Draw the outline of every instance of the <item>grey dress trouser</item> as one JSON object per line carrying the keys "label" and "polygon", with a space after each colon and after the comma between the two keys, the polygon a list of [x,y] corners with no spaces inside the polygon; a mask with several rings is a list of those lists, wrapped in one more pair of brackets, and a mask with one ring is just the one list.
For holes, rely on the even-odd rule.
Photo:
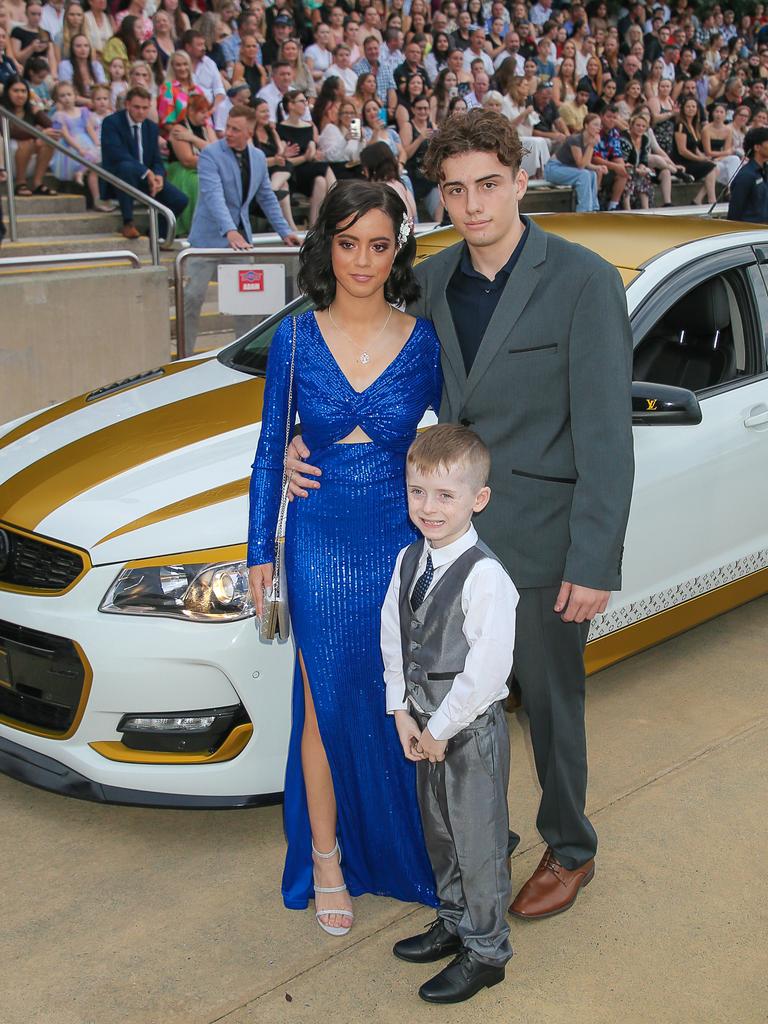
{"label": "grey dress trouser", "polygon": [[542,794],[537,820],[538,831],[565,868],[572,870],[594,857],[597,849],[597,836],[585,812],[587,784],[587,759],[585,721],[585,675],[583,654],[590,623],[566,623],[553,610],[559,587],[521,588],[516,613],[516,638],[514,654],[514,671],[522,692],[523,704],[528,716],[534,757]]}
{"label": "grey dress trouser", "polygon": [[[495,966],[504,965],[512,956],[506,912],[510,897],[508,806],[507,801],[510,762],[508,730],[502,702],[498,702],[448,742],[444,761],[434,764],[424,761],[417,763],[417,792],[427,848],[435,875],[437,895],[440,901],[438,915],[478,961]],[[411,706],[411,713],[422,730],[428,722],[428,718]]]}

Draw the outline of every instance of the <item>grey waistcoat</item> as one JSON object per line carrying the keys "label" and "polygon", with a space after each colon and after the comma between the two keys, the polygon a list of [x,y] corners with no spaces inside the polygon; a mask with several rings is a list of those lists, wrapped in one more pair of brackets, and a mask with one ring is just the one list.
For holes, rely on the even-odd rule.
{"label": "grey waistcoat", "polygon": [[430,714],[435,711],[451,688],[455,676],[463,671],[469,647],[462,630],[465,617],[461,603],[463,586],[473,566],[484,558],[498,560],[488,547],[480,541],[456,559],[431,589],[417,611],[412,610],[409,596],[424,543],[418,540],[407,548],[401,563],[399,606],[406,697],[420,713]]}

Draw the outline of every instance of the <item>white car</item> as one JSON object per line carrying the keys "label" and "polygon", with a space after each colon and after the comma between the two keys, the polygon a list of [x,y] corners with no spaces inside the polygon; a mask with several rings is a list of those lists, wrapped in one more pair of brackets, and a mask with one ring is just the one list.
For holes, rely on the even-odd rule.
{"label": "white car", "polygon": [[[180,807],[246,806],[280,798],[287,746],[293,654],[290,643],[261,644],[247,595],[245,557],[249,473],[258,435],[267,348],[279,315],[220,353],[172,364],[0,427],[0,771],[43,788],[94,800]],[[704,219],[589,214],[540,217],[539,225],[602,254],[623,273],[635,338],[636,484],[624,560],[624,589],[592,628],[587,667],[592,672],[768,591],[768,380],[766,354],[768,323],[768,230]],[[450,229],[420,238],[421,256],[456,240]],[[600,308],[593,309],[595,332],[601,329]]]}

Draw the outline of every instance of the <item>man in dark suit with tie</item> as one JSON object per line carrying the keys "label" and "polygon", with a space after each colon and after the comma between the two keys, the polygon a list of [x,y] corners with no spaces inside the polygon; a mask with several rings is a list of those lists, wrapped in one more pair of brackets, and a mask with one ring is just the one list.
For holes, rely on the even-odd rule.
{"label": "man in dark suit with tie", "polygon": [[[188,203],[187,195],[165,181],[164,170],[158,143],[158,126],[148,119],[151,101],[150,93],[142,87],[133,87],[126,95],[125,109],[109,116],[103,121],[101,138],[103,167],[132,186],[145,192],[167,207],[178,217]],[[123,218],[122,235],[129,239],[138,239],[139,233],[133,222],[133,199],[125,193],[106,185],[105,196],[116,195]],[[161,222],[160,230],[165,231],[165,225]]]}
{"label": "man in dark suit with tie", "polygon": [[[514,126],[502,115],[481,109],[448,120],[431,138],[424,164],[425,173],[439,184],[442,201],[462,241],[423,261],[415,271],[422,293],[408,311],[432,320],[441,341],[444,385],[438,418],[472,427],[491,449],[493,503],[475,520],[478,533],[503,562],[519,592],[514,663],[529,721],[534,756],[542,794],[536,825],[547,846],[538,868],[523,886],[509,909],[514,916],[531,922],[568,910],[594,874],[597,836],[585,812],[587,778],[584,651],[590,619],[605,610],[611,591],[620,590],[623,542],[629,511],[634,469],[631,417],[632,340],[623,285],[617,270],[595,254],[544,230],[519,214],[518,205],[526,191],[527,175],[521,168],[522,146]],[[312,456],[300,438],[294,438],[287,465],[293,473],[292,494],[305,497],[319,471],[302,460]]]}

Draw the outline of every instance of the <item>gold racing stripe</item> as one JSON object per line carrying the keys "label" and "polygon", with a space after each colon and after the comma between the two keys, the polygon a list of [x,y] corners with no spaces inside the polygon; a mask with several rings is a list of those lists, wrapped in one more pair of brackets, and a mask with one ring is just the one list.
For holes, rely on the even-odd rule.
{"label": "gold racing stripe", "polygon": [[0,518],[11,524],[31,530],[58,508],[103,482],[176,450],[258,422],[261,417],[264,386],[264,379],[253,378],[174,402],[113,424],[60,448],[24,469],[0,486]]}
{"label": "gold racing stripe", "polygon": [[[48,408],[27,420],[5,435],[0,436],[0,449],[8,446],[18,440],[70,414],[95,405],[112,395],[107,395],[89,402],[85,401],[90,391],[76,397]],[[211,360],[203,359],[192,362],[179,362],[166,365],[161,368],[165,371],[161,377],[155,377],[155,381],[162,380],[169,376]],[[121,394],[154,381],[143,380],[129,385],[113,394]]]}
{"label": "gold racing stripe", "polygon": [[585,661],[587,674],[591,674],[693,628],[698,625],[768,593],[768,569],[761,569],[745,577],[736,580],[590,642],[586,646]]}
{"label": "gold racing stripe", "polygon": [[128,523],[102,538],[97,544],[102,544],[117,537],[169,519],[244,495],[248,493],[250,478],[246,477],[202,492],[158,509]]}

